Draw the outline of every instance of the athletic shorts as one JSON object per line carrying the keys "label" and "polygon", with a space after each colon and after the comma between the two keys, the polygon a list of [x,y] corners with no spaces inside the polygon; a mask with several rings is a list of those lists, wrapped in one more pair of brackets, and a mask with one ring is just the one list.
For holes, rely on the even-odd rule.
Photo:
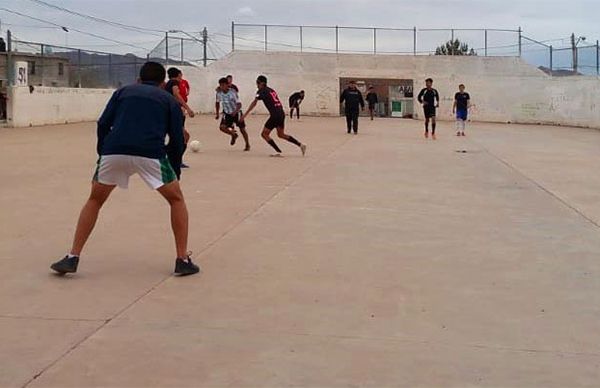
{"label": "athletic shorts", "polygon": [[271,115],[265,124],[264,127],[270,130],[272,130],[276,128],[284,128],[285,124],[285,114],[282,114],[278,115]]}
{"label": "athletic shorts", "polygon": [[436,117],[436,108],[437,107],[428,105],[424,107],[424,112],[425,118],[432,118]]}
{"label": "athletic shorts", "polygon": [[374,110],[376,105],[375,103],[369,103],[368,106],[369,110]]}
{"label": "athletic shorts", "polygon": [[458,120],[467,121],[468,119],[468,110],[466,109],[457,109],[456,114],[457,121]]}
{"label": "athletic shorts", "polygon": [[96,182],[107,185],[116,185],[123,189],[128,189],[129,177],[137,173],[149,187],[155,190],[178,179],[167,157],[166,156],[160,159],[155,159],[138,156],[126,155],[103,155],[98,159],[96,171],[93,178]]}
{"label": "athletic shorts", "polygon": [[224,113],[220,125],[229,128],[234,128],[234,126],[236,126],[241,129],[245,129],[246,126],[244,121],[240,121],[241,116],[241,112],[236,115],[231,115]]}

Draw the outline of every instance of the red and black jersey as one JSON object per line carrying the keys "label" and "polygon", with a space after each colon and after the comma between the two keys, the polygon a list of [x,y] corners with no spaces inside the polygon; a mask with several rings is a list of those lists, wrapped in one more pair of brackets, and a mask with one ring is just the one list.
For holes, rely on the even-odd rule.
{"label": "red and black jersey", "polygon": [[283,105],[280,100],[276,91],[268,87],[263,88],[265,89],[259,89],[256,95],[256,99],[262,100],[270,114],[273,116],[280,115],[285,115]]}

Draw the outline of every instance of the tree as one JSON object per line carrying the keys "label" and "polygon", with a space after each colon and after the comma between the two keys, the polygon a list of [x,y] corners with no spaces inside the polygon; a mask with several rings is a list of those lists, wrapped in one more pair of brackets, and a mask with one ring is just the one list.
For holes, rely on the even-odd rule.
{"label": "tree", "polygon": [[435,55],[454,55],[461,56],[465,55],[472,56],[477,56],[476,52],[465,43],[461,43],[458,39],[451,39],[442,45],[436,48]]}

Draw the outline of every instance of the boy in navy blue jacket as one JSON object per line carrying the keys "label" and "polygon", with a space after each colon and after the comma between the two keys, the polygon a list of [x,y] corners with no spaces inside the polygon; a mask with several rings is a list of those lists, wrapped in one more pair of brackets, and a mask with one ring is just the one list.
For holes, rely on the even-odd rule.
{"label": "boy in navy blue jacket", "polygon": [[[95,225],[100,209],[116,186],[127,189],[130,175],[138,174],[147,185],[156,190],[169,202],[171,209],[171,220],[177,251],[175,273],[179,275],[189,275],[199,272],[199,267],[192,262],[187,251],[188,227],[188,214],[185,201],[178,180],[184,145],[183,125],[180,105],[174,97],[159,87],[164,81],[166,73],[163,65],[148,61],[140,70],[140,83],[123,87],[113,94],[98,122],[98,137],[97,150],[99,157],[96,171],[93,178],[90,197],[81,211],[71,250],[65,257],[50,267],[59,274],[73,273],[77,271],[80,254]],[[165,140],[168,135],[169,143],[165,147]]]}

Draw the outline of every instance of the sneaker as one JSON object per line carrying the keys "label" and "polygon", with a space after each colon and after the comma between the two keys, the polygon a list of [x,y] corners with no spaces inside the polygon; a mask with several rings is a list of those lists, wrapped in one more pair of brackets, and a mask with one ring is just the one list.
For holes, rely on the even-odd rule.
{"label": "sneaker", "polygon": [[305,156],[307,148],[308,147],[304,144],[303,143],[300,147],[302,154],[302,156]]}
{"label": "sneaker", "polygon": [[424,136],[426,139],[429,138],[429,132],[427,131],[425,131]]}
{"label": "sneaker", "polygon": [[467,135],[463,132],[462,131],[461,136],[465,137],[463,136],[465,136]]}
{"label": "sneaker", "polygon": [[231,146],[235,145],[236,141],[239,136],[237,133],[238,132],[234,132],[231,136],[231,140],[230,144]]}
{"label": "sneaker", "polygon": [[436,140],[437,139],[435,134],[433,132],[432,134],[432,140]]}
{"label": "sneaker", "polygon": [[457,131],[456,136],[462,136],[460,132],[458,132]]}
{"label": "sneaker", "polygon": [[78,265],[79,261],[79,257],[75,256],[70,258],[68,255],[59,261],[52,264],[50,268],[56,272],[60,274],[73,273],[77,272]]}
{"label": "sneaker", "polygon": [[247,152],[251,150],[251,149],[250,145],[246,145],[246,147],[244,149],[245,152]]}
{"label": "sneaker", "polygon": [[199,266],[193,263],[188,253],[188,256],[184,258],[177,258],[175,267],[174,274],[181,276],[193,275],[199,272],[200,270]]}
{"label": "sneaker", "polygon": [[180,166],[180,168],[190,168],[190,166],[182,162]]}

